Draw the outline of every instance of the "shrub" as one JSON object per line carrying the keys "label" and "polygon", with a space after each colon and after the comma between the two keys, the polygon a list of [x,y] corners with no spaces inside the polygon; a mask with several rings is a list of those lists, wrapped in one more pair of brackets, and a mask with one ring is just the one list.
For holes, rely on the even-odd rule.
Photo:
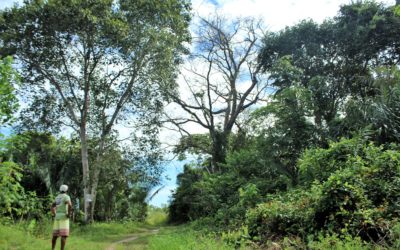
{"label": "shrub", "polygon": [[299,236],[303,239],[309,230],[314,212],[311,204],[314,199],[318,199],[319,195],[318,193],[311,192],[304,190],[293,190],[280,197],[278,195],[270,197],[271,201],[260,204],[254,209],[250,210],[247,214],[247,224],[249,228],[249,234],[254,240],[263,242],[269,239],[282,238],[289,235]]}
{"label": "shrub", "polygon": [[361,174],[365,185],[365,191],[368,197],[372,202],[374,206],[384,208],[386,218],[399,217],[400,215],[400,152],[392,149],[384,150],[380,148],[369,146],[371,147],[366,148],[366,157],[368,161],[368,168],[365,168]]}
{"label": "shrub", "polygon": [[20,219],[42,219],[46,213],[43,211],[50,211],[47,207],[50,203],[48,198],[38,198],[35,192],[25,191],[24,187],[20,184],[22,176],[22,170],[15,162],[2,162],[0,165],[0,215],[3,217],[8,217],[11,219],[19,218]]}
{"label": "shrub", "polygon": [[166,208],[159,208],[151,206],[150,206],[148,210],[148,213],[146,219],[146,223],[153,226],[158,226],[166,224],[168,218],[168,214],[167,213]]}
{"label": "shrub", "polygon": [[261,193],[260,192],[256,185],[252,183],[249,183],[244,187],[239,188],[239,203],[241,206],[248,207],[253,207],[259,202],[260,202],[261,197],[259,193]]}
{"label": "shrub", "polygon": [[396,222],[393,227],[393,233],[392,237],[393,239],[393,243],[392,245],[394,249],[400,249],[400,222]]}
{"label": "shrub", "polygon": [[356,156],[361,156],[365,144],[364,140],[356,138],[351,139],[343,139],[338,142],[334,142],[330,144],[328,149],[318,148],[306,150],[300,158],[298,162],[300,175],[299,174],[300,183],[309,186],[315,181],[323,182],[327,180],[331,174],[338,170],[346,169],[348,166],[347,162],[349,157]]}
{"label": "shrub", "polygon": [[236,250],[237,249],[244,246],[253,244],[252,243],[251,238],[249,235],[247,226],[241,226],[241,227],[235,230],[229,230],[225,232],[222,233],[221,238],[222,240],[228,244],[234,246]]}
{"label": "shrub", "polygon": [[342,171],[338,171],[330,176],[327,181],[320,185],[322,195],[320,200],[314,205],[316,210],[315,219],[318,227],[326,226],[335,231],[336,228],[343,228],[348,221],[354,216],[355,211],[368,207],[368,200],[365,195],[362,187],[363,183],[359,176],[355,174],[355,172],[350,169],[346,169]]}
{"label": "shrub", "polygon": [[4,162],[0,164],[0,190],[2,190],[0,193],[0,213],[3,217],[4,215],[9,216],[13,216],[13,214],[20,215],[24,212],[21,209],[18,205],[19,202],[23,200],[24,190],[20,183],[22,176],[21,172],[22,170],[16,163],[10,162]]}
{"label": "shrub", "polygon": [[314,241],[311,240],[308,244],[308,249],[314,249],[318,250],[322,249],[339,250],[363,250],[374,249],[372,246],[364,242],[358,237],[353,237],[349,235],[341,236],[335,235],[337,234],[331,234],[333,235],[329,235],[323,236],[324,235],[319,235],[318,240]]}
{"label": "shrub", "polygon": [[369,144],[358,150],[359,155],[348,155],[344,169],[338,170],[330,175],[329,179],[320,185],[322,196],[314,206],[316,212],[314,218],[314,223],[318,229],[321,229],[338,234],[349,233],[354,236],[359,236],[365,240],[378,242],[385,238],[390,234],[389,226],[392,219],[398,217],[399,213],[400,185],[400,176],[399,165],[400,153],[393,150],[389,150]]}
{"label": "shrub", "polygon": [[[392,233],[393,222],[400,216],[400,153],[393,145],[386,148],[364,143],[361,139],[345,139],[337,143],[332,143],[331,148],[310,150],[305,153],[300,161],[303,189],[288,192],[270,197],[268,202],[259,205],[247,214],[247,220],[250,236],[264,243],[272,239],[297,236],[305,240],[306,234],[317,235],[321,233],[332,235],[334,241],[338,237],[358,237],[362,240],[382,244],[396,244],[396,233]],[[336,249],[345,249],[353,243],[360,247],[364,244],[350,239],[349,243],[340,243]]]}

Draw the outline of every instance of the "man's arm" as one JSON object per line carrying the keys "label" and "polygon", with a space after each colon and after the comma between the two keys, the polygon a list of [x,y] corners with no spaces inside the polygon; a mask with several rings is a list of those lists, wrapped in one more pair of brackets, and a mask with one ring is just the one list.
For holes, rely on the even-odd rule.
{"label": "man's arm", "polygon": [[70,218],[71,218],[73,210],[72,204],[71,200],[67,200],[69,201],[66,201],[67,209],[68,212],[67,217]]}
{"label": "man's arm", "polygon": [[51,215],[54,216],[55,216],[56,212],[56,204],[54,201],[51,206]]}

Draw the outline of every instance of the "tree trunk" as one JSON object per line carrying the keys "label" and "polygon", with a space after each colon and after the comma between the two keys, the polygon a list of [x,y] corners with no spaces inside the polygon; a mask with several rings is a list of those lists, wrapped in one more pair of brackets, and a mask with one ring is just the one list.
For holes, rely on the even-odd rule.
{"label": "tree trunk", "polygon": [[81,150],[82,162],[83,186],[85,188],[83,189],[84,193],[84,219],[85,223],[86,223],[90,222],[88,220],[90,211],[89,206],[90,208],[90,203],[88,200],[88,195],[90,195],[89,181],[90,181],[89,163],[88,158],[88,150],[86,133],[86,129],[85,125],[82,125],[80,131]]}
{"label": "tree trunk", "polygon": [[216,161],[217,155],[217,147],[216,149],[217,140],[216,135],[214,131],[210,131],[211,141],[212,141],[211,164],[211,173],[213,173],[214,174],[216,169],[217,163],[217,159]]}
{"label": "tree trunk", "polygon": [[115,185],[113,185],[113,188],[107,193],[106,204],[106,221],[111,221],[112,219],[112,212],[111,212],[113,207],[112,207],[114,203],[113,200],[114,195],[115,191]]}
{"label": "tree trunk", "polygon": [[215,131],[211,133],[212,141],[212,157],[211,161],[212,167],[212,171],[213,173],[217,172],[221,170],[219,166],[220,163],[225,163],[226,153],[228,140],[228,136],[226,132],[215,132]]}
{"label": "tree trunk", "polygon": [[92,222],[94,219],[94,213],[96,201],[97,191],[98,184],[100,171],[99,166],[95,166],[94,168],[95,168],[93,172],[92,182],[91,189],[92,201],[91,212],[91,216],[90,218]]}
{"label": "tree trunk", "polygon": [[101,168],[101,158],[104,151],[104,144],[105,136],[103,135],[100,140],[100,143],[99,148],[97,151],[96,160],[94,165],[93,163],[93,172],[91,186],[92,203],[91,210],[91,216],[90,218],[92,222],[94,219],[95,206],[96,202],[97,190]]}

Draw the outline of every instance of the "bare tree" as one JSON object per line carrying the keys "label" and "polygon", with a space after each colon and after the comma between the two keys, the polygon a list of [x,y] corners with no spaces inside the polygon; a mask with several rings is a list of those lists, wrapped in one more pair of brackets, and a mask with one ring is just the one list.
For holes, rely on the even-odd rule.
{"label": "bare tree", "polygon": [[169,117],[169,120],[190,138],[190,134],[184,130],[184,125],[191,122],[198,124],[207,130],[211,141],[210,149],[211,161],[211,167],[208,171],[213,173],[219,171],[218,163],[224,162],[229,137],[236,124],[240,115],[246,110],[264,98],[267,93],[268,81],[262,77],[257,61],[260,38],[262,34],[261,21],[251,18],[238,18],[234,20],[229,20],[219,15],[215,15],[210,18],[201,18],[196,31],[197,35],[194,39],[195,51],[191,54],[185,67],[181,72],[185,85],[186,91],[181,91],[181,95],[171,94],[173,101],[184,110],[187,116],[176,118]]}

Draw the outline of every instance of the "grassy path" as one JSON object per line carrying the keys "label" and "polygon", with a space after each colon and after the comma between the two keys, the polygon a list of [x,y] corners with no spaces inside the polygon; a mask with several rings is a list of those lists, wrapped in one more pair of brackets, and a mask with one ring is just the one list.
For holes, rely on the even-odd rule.
{"label": "grassy path", "polygon": [[123,239],[118,241],[113,242],[113,243],[106,248],[106,250],[115,250],[117,249],[117,245],[134,241],[140,238],[145,237],[156,234],[159,232],[159,229],[155,229],[151,230],[147,231],[149,232],[145,232],[134,234],[129,235],[129,237]]}

